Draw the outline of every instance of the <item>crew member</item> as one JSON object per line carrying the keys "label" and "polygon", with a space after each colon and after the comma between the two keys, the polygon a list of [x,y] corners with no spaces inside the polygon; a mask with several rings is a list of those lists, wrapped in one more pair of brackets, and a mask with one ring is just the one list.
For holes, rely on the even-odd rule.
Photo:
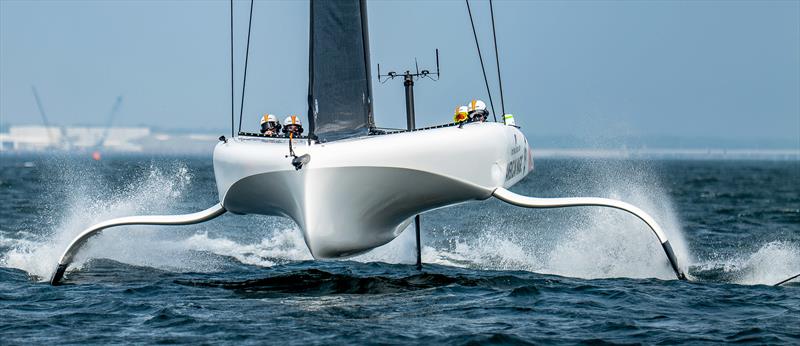
{"label": "crew member", "polygon": [[278,136],[280,133],[281,125],[276,116],[272,114],[265,114],[261,117],[260,124],[261,127],[260,131],[262,135],[273,137]]}
{"label": "crew member", "polygon": [[295,115],[291,115],[284,119],[283,129],[284,137],[299,137],[303,132],[302,124],[298,116]]}
{"label": "crew member", "polygon": [[467,106],[460,106],[455,108],[454,117],[453,119],[454,123],[459,124],[469,120],[469,110]]}
{"label": "crew member", "polygon": [[468,107],[469,111],[469,118],[470,122],[485,122],[490,112],[486,109],[486,104],[481,100],[477,100],[473,99],[470,103]]}

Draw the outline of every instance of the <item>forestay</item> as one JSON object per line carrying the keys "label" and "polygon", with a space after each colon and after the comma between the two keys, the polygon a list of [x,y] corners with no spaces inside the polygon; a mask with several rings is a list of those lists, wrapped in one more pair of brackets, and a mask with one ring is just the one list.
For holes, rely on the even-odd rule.
{"label": "forestay", "polygon": [[366,4],[364,0],[344,0],[334,1],[312,0],[310,8],[310,37],[308,114],[311,135],[324,142],[346,138],[367,135],[374,124],[372,109],[372,102]]}

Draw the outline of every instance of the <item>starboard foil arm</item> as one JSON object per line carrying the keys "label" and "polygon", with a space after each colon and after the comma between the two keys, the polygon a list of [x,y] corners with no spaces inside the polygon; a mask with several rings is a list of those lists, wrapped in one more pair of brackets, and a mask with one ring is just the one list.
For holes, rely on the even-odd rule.
{"label": "starboard foil arm", "polygon": [[70,244],[63,254],[53,275],[50,281],[51,285],[58,285],[62,278],[67,268],[82,246],[92,237],[98,234],[105,229],[116,226],[133,225],[184,225],[200,223],[213,219],[225,213],[226,209],[219,203],[210,208],[196,213],[179,215],[156,215],[123,217],[109,220],[93,225],[78,235]]}
{"label": "starboard foil arm", "polygon": [[773,285],[774,286],[780,286],[799,277],[800,277],[800,274],[796,274]]}
{"label": "starboard foil arm", "polygon": [[628,203],[616,200],[603,198],[589,197],[555,198],[538,198],[525,196],[514,193],[504,188],[498,188],[494,190],[493,195],[503,201],[518,206],[530,208],[555,208],[579,206],[601,206],[614,208],[625,211],[634,215],[646,223],[657,237],[663,248],[671,266],[678,279],[683,280],[687,280],[686,276],[680,268],[677,259],[669,242],[663,231],[654,218],[639,208]]}

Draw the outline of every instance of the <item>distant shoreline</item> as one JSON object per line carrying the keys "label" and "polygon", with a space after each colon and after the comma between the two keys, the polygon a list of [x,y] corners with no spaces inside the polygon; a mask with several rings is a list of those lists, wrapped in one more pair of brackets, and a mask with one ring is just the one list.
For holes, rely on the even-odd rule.
{"label": "distant shoreline", "polygon": [[544,148],[540,149],[532,148],[534,159],[539,158],[582,158],[605,159],[677,159],[718,160],[778,160],[795,161],[800,160],[800,149],[726,149],[712,148],[690,149],[660,149],[654,148],[632,149],[608,149],[574,148],[565,149],[559,148]]}
{"label": "distant shoreline", "polygon": [[[541,159],[597,159],[620,160],[729,160],[800,161],[800,149],[713,149],[709,148],[697,149],[607,149],[585,148],[532,148],[534,161]],[[202,146],[206,149],[184,150],[178,150],[174,149],[165,151],[153,150],[147,150],[134,152],[124,151],[102,150],[103,157],[141,157],[145,156],[160,157],[207,157],[210,161],[213,151],[213,144]],[[79,157],[84,156],[89,158],[92,152],[87,150],[71,151],[57,150],[48,152],[40,150],[22,150],[18,151],[0,151],[0,157],[36,157],[40,156],[57,157]]]}

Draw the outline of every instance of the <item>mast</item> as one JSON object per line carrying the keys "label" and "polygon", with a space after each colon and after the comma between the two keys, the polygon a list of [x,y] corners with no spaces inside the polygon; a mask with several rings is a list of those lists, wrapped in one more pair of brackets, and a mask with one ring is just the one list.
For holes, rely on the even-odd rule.
{"label": "mast", "polygon": [[365,0],[341,0],[335,1],[311,0],[310,7],[309,52],[309,81],[308,104],[309,136],[323,142],[347,138],[367,135],[374,126],[369,50],[369,41],[366,4]]}
{"label": "mast", "polygon": [[[404,82],[406,108],[407,130],[411,131],[415,130],[415,114],[414,93],[413,89],[415,79],[424,78],[429,78],[435,81],[440,77],[438,49],[436,51],[436,72],[432,73],[428,70],[423,69],[421,72],[415,59],[416,72],[412,73],[409,69],[402,75]],[[416,266],[418,270],[422,270],[421,243],[421,218],[419,214],[414,217],[416,248]],[[381,78],[392,79],[399,76],[396,72],[392,71],[385,75],[380,74],[380,65],[378,65],[378,76],[379,82]],[[436,76],[435,80],[432,76]]]}

